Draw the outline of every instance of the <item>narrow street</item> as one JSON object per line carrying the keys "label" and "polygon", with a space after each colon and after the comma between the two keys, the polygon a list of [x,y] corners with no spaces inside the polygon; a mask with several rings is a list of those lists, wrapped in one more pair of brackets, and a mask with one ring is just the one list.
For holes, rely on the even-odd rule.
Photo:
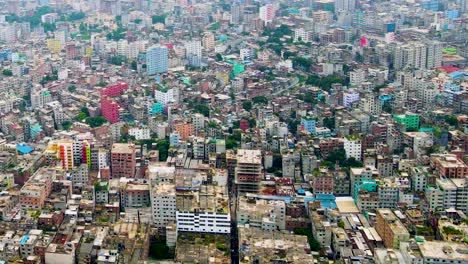
{"label": "narrow street", "polygon": [[230,177],[228,185],[228,189],[230,197],[230,203],[231,225],[231,240],[230,238],[231,244],[230,243],[231,253],[231,264],[235,264],[239,263],[238,240],[238,233],[236,219],[237,219],[236,215],[237,207],[237,196],[236,192],[237,192],[233,177],[232,179]]}

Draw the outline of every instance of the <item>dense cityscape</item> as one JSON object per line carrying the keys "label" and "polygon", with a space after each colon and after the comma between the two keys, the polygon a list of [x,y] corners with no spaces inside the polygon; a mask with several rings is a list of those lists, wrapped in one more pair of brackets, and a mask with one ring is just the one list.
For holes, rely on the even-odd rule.
{"label": "dense cityscape", "polygon": [[428,264],[443,263],[468,264],[468,0],[39,0],[0,0],[0,264],[121,264],[125,263],[290,264],[324,263],[363,264]]}

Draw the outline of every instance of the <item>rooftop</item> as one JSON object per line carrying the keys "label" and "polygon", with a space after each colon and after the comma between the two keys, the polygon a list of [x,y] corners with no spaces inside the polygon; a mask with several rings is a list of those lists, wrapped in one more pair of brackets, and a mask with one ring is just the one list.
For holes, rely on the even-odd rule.
{"label": "rooftop", "polygon": [[237,159],[238,163],[244,163],[257,164],[261,164],[262,158],[261,151],[259,150],[255,150],[239,149],[237,155]]}
{"label": "rooftop", "polygon": [[306,236],[290,234],[289,232],[270,232],[255,228],[249,228],[239,227],[239,247],[240,263],[252,263],[253,260],[258,259],[260,263],[268,263],[280,260],[286,263],[305,264],[314,263],[313,257],[310,253],[310,247]]}
{"label": "rooftop", "polygon": [[441,241],[425,241],[421,243],[418,243],[422,256],[427,259],[442,259],[454,261],[460,261],[464,263],[468,261],[468,245],[462,243],[458,243]]}
{"label": "rooftop", "polygon": [[113,153],[130,154],[134,153],[135,151],[135,145],[131,144],[123,143],[115,143],[112,145],[112,149],[111,152]]}

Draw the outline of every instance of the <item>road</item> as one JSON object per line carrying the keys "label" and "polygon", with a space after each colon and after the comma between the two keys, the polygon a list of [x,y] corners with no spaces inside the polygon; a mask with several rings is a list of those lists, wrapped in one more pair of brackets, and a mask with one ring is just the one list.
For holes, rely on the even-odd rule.
{"label": "road", "polygon": [[231,256],[231,264],[235,264],[239,263],[238,240],[238,235],[237,224],[236,219],[237,219],[236,215],[237,205],[237,192],[234,180],[231,176],[228,183],[228,189],[230,197],[230,203],[231,225],[231,236],[230,240]]}
{"label": "road", "polygon": [[292,87],[296,86],[299,82],[299,78],[297,77],[295,77],[294,81],[288,86],[282,89],[271,94],[271,96],[275,96],[282,93],[283,92],[284,92],[291,89]]}

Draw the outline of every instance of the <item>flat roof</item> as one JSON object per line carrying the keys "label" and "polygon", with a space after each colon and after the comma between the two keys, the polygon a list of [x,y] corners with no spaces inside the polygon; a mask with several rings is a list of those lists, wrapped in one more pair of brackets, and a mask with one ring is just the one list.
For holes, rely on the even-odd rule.
{"label": "flat roof", "polygon": [[343,214],[345,213],[358,214],[359,212],[359,210],[356,205],[353,198],[349,196],[350,197],[336,197],[335,201],[338,211]]}
{"label": "flat roof", "polygon": [[135,149],[133,144],[121,143],[114,143],[112,146],[112,152],[120,153],[124,153],[129,154],[133,153]]}
{"label": "flat roof", "polygon": [[424,241],[426,242],[418,243],[421,253],[424,258],[438,259],[453,260],[462,261],[464,262],[468,261],[468,245],[461,243],[450,242],[444,241]]}

